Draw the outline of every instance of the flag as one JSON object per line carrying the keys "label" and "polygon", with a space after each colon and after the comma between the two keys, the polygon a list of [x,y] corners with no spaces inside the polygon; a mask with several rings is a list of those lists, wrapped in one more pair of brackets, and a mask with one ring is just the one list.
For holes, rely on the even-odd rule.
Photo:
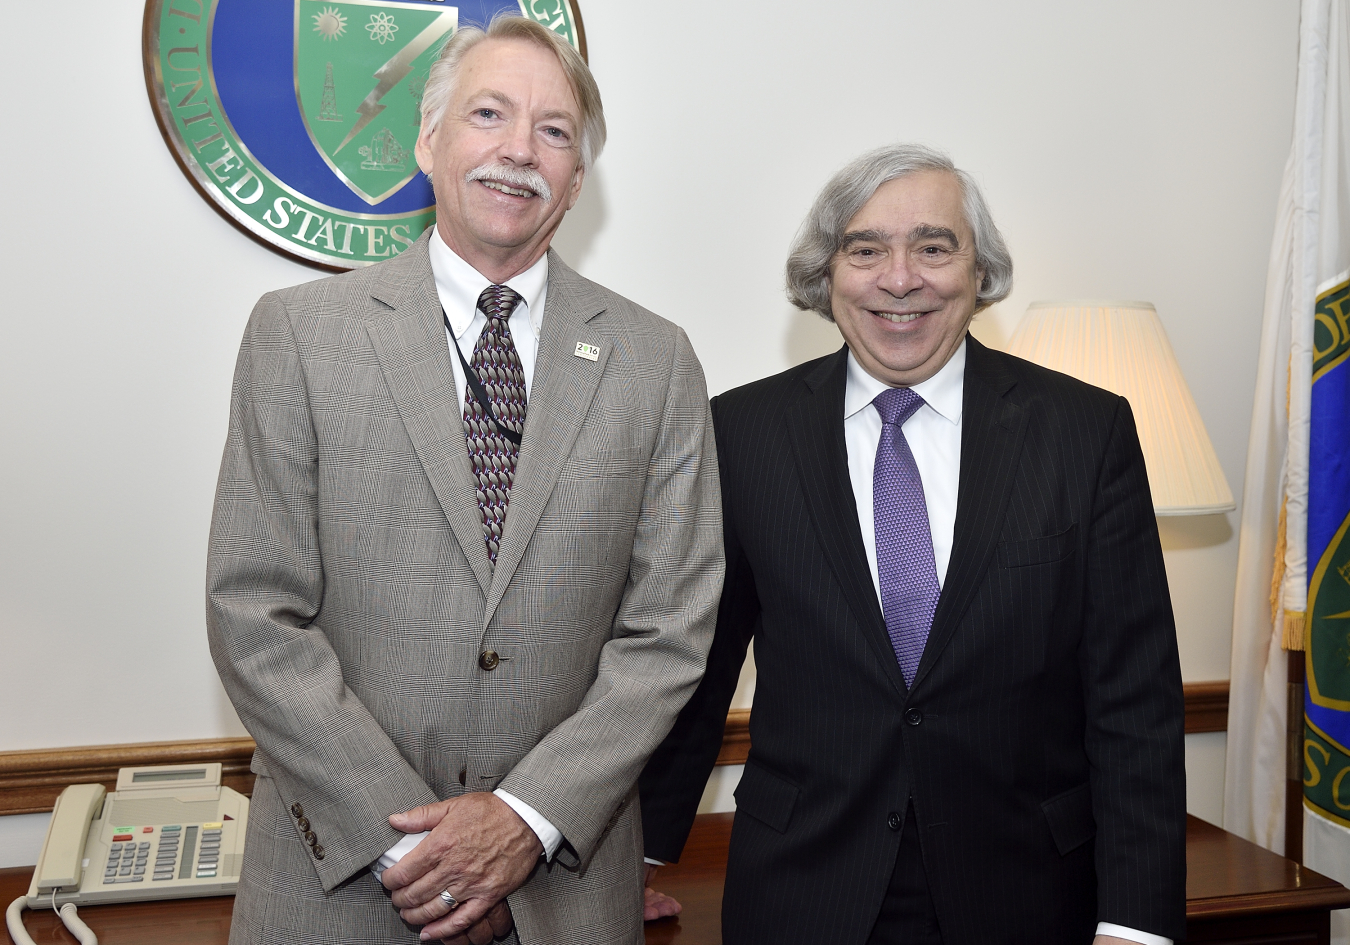
{"label": "flag", "polygon": [[1224,827],[1283,853],[1288,697],[1286,660],[1305,659],[1305,697],[1293,710],[1303,715],[1301,774],[1304,785],[1304,863],[1343,882],[1350,882],[1350,711],[1350,391],[1350,143],[1350,25],[1346,0],[1306,0],[1302,3],[1294,137],[1283,180],[1269,271],[1242,515],[1234,625]]}

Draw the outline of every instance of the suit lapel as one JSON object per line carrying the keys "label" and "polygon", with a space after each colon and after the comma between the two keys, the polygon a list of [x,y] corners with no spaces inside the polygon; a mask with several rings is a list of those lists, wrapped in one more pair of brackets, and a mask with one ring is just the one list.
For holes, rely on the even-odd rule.
{"label": "suit lapel", "polygon": [[442,508],[485,594],[492,584],[492,569],[482,531],[482,519],[474,489],[475,478],[470,466],[454,372],[428,254],[428,240],[425,235],[396,260],[383,265],[383,277],[370,292],[375,299],[391,307],[392,311],[369,322],[368,333],[385,379],[409,437]]}
{"label": "suit lapel", "polygon": [[960,469],[956,517],[950,562],[930,633],[915,678],[916,689],[950,640],[980,583],[984,580],[1004,520],[1026,430],[1027,410],[1006,396],[1017,380],[994,355],[972,337],[967,336],[967,359],[964,382]]}
{"label": "suit lapel", "polygon": [[[609,337],[586,325],[605,309],[602,300],[550,250],[547,298],[522,442],[502,539],[486,605],[488,620],[500,602],[520,562],[577,437],[602,376],[613,345]],[[580,342],[600,348],[595,361],[576,354]]]}
{"label": "suit lapel", "polygon": [[847,347],[826,360],[804,378],[806,388],[796,403],[787,408],[786,417],[795,460],[810,513],[825,552],[825,556],[853,612],[901,699],[906,695],[906,685],[885,627],[883,615],[870,575],[847,464],[847,448],[843,431],[845,389],[847,374]]}

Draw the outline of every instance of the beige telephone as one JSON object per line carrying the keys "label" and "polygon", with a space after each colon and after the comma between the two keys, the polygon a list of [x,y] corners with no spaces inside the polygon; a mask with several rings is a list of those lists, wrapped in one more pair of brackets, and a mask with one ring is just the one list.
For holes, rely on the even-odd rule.
{"label": "beige telephone", "polygon": [[100,784],[71,785],[58,798],[28,894],[12,902],[5,916],[16,945],[32,945],[20,917],[24,908],[57,908],[64,923],[83,945],[96,945],[97,938],[76,915],[76,905],[233,894],[237,885],[247,825],[248,798],[221,784],[221,764],[212,764],[121,768],[114,793],[108,794]]}

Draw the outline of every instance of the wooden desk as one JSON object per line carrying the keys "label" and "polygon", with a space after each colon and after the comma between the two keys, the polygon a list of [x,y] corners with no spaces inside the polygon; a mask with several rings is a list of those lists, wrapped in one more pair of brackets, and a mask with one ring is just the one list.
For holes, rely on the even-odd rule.
{"label": "wooden desk", "polygon": [[[1350,889],[1194,817],[1188,819],[1187,941],[1260,945],[1329,945],[1328,911],[1350,907]],[[723,871],[733,815],[718,814],[699,817],[680,864],[662,869],[657,886],[683,903],[683,915],[647,925],[646,945],[719,945]],[[98,935],[102,945],[226,945],[232,901],[231,897],[154,903],[112,905],[83,908],[80,914]],[[75,943],[73,939],[49,910],[26,913],[27,925],[36,943]],[[0,905],[5,905],[26,891],[31,869],[0,869]]]}

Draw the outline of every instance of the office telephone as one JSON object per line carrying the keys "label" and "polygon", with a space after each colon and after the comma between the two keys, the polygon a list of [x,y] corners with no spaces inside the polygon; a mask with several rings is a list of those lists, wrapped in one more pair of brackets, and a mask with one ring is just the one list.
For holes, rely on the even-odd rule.
{"label": "office telephone", "polygon": [[24,908],[57,908],[64,923],[83,945],[97,945],[95,936],[74,912],[77,905],[233,894],[237,885],[245,838],[249,799],[221,783],[221,763],[123,768],[111,795],[99,784],[70,785],[58,798],[27,896],[15,900],[5,914],[15,945],[31,945],[20,916]]}

